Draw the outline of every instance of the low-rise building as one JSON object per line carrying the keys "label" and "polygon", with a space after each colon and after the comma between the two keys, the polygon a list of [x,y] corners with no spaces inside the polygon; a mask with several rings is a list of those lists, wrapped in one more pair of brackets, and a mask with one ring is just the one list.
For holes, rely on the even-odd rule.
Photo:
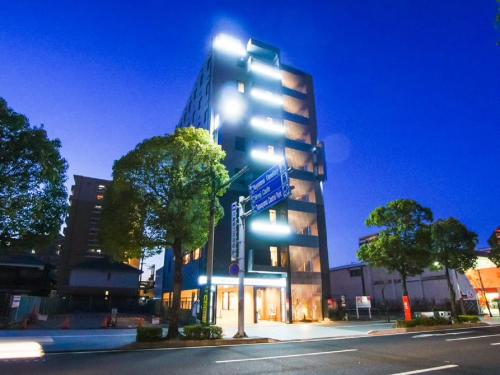
{"label": "low-rise building", "polygon": [[87,259],[80,263],[73,266],[70,272],[69,283],[66,289],[67,306],[72,310],[95,311],[109,311],[110,308],[127,308],[136,304],[138,296],[138,289],[139,277],[141,271],[125,263],[114,261],[107,257],[96,257]]}
{"label": "low-rise building", "polygon": [[[333,268],[330,269],[330,277],[332,297],[337,298],[344,296],[347,304],[347,308],[355,308],[355,296],[371,296],[373,306],[383,306],[384,300],[391,308],[400,309],[403,292],[402,288],[401,277],[398,272],[390,272],[383,268],[373,267],[361,262]],[[449,291],[444,270],[438,271],[426,269],[422,274],[410,277],[407,281],[408,291],[414,310],[431,309],[435,307],[446,307],[449,303]],[[471,306],[475,305],[476,292],[466,276],[453,270],[450,274],[457,298],[475,301]]]}

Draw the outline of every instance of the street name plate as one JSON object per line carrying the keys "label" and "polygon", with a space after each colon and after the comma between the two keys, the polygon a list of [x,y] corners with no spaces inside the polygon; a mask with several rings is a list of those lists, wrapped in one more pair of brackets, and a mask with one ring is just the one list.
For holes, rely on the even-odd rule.
{"label": "street name plate", "polygon": [[267,209],[275,205],[288,198],[290,194],[290,188],[286,164],[281,164],[272,167],[252,182],[249,186],[251,204],[253,213],[258,213]]}

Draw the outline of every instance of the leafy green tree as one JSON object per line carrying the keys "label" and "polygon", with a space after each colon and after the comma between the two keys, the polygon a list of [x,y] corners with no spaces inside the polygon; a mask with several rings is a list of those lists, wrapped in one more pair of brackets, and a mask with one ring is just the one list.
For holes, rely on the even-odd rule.
{"label": "leafy green tree", "polygon": [[[214,178],[219,186],[228,179],[228,173],[222,162],[225,157],[224,151],[212,141],[207,130],[192,128],[178,128],[173,135],[154,137],[143,142],[113,165],[113,180],[105,200],[101,225],[101,237],[104,251],[118,258],[127,258],[147,256],[157,253],[164,249],[172,248],[175,257],[173,299],[169,323],[168,338],[174,338],[178,336],[180,297],[182,285],[182,259],[184,254],[204,245],[207,240],[210,209],[210,195]],[[223,212],[217,198],[216,205],[216,222],[222,218]],[[223,194],[221,189],[219,196]]]}
{"label": "leafy green tree", "polygon": [[445,220],[439,220],[433,223],[431,227],[431,247],[433,262],[434,260],[433,268],[444,269],[446,275],[448,287],[450,295],[452,315],[457,318],[456,298],[455,291],[450,279],[450,270],[453,269],[462,273],[469,269],[474,268],[477,260],[477,255],[475,251],[478,239],[476,233],[468,230],[466,226],[454,218],[449,218]]}
{"label": "leafy green tree", "polygon": [[489,239],[488,242],[491,248],[489,257],[492,262],[498,267],[500,267],[500,227],[498,227],[492,234]]}
{"label": "leafy green tree", "polygon": [[50,140],[42,126],[31,126],[27,118],[9,108],[5,100],[0,97],[0,253],[19,251],[46,246],[57,236],[67,209],[67,193],[64,185],[66,178],[67,163],[61,156],[59,151],[61,144],[58,139]]}
{"label": "leafy green tree", "polygon": [[396,271],[400,273],[402,281],[403,295],[408,296],[407,277],[422,273],[430,263],[430,230],[429,226],[433,218],[431,210],[422,206],[413,200],[396,200],[376,209],[371,213],[366,221],[366,226],[383,228],[379,232],[375,239],[361,246],[357,254],[359,259],[377,267],[382,267],[392,271]]}

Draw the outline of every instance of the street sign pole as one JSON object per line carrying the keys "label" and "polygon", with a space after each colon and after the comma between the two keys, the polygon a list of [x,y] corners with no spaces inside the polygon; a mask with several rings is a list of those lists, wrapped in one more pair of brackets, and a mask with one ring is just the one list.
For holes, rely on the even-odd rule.
{"label": "street sign pole", "polygon": [[238,278],[238,333],[233,337],[238,338],[242,338],[247,337],[244,328],[244,287],[245,265],[245,214],[244,210],[246,199],[240,195],[238,205],[238,263],[239,267]]}

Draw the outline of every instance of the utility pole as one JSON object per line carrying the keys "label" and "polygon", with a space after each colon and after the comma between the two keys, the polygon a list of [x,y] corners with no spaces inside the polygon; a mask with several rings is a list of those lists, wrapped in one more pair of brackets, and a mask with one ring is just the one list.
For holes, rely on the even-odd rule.
{"label": "utility pole", "polygon": [[204,305],[201,307],[208,310],[201,315],[206,319],[202,319],[202,322],[206,324],[211,324],[213,321],[213,303],[214,299],[212,287],[213,266],[214,252],[214,239],[216,207],[216,199],[219,192],[228,187],[235,181],[248,171],[248,166],[246,166],[232,176],[229,180],[219,186],[214,179],[212,173],[212,187],[210,203],[209,230],[207,248],[207,266],[206,264],[207,275],[206,292],[208,295],[208,306]]}
{"label": "utility pole", "polygon": [[251,215],[252,210],[245,212],[245,204],[249,201],[249,197],[240,196],[238,202],[238,274],[238,331],[234,336],[234,338],[242,338],[247,337],[244,328],[244,289],[245,267],[245,221],[247,216]]}

